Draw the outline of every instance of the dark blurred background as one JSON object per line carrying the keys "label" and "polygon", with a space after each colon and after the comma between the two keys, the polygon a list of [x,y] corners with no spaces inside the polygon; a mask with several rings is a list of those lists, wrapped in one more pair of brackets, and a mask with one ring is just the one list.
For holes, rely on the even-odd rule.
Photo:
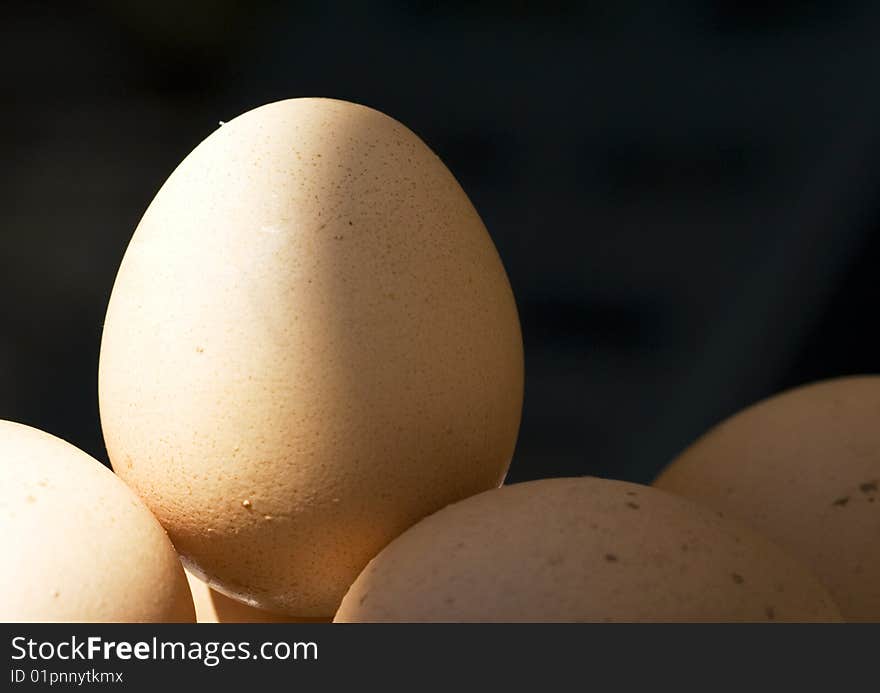
{"label": "dark blurred background", "polygon": [[762,3],[728,0],[581,2],[365,2],[189,1],[7,2],[0,8],[0,245],[0,416],[46,429],[106,461],[97,411],[97,359],[104,311],[119,262],[140,216],[172,168],[219,123],[265,102],[297,96],[332,96],[371,105],[406,123],[444,159],[480,211],[505,263],[519,304],[526,345],[526,401],[519,445],[508,480],[593,473],[644,482],[706,427],[750,402],[786,387],[824,377],[877,370],[880,229],[880,5],[846,0]]}

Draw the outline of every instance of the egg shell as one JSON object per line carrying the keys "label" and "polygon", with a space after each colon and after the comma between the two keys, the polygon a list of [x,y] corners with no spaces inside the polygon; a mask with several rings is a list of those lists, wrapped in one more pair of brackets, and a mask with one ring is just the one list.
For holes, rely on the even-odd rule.
{"label": "egg shell", "polygon": [[726,513],[738,516],[803,560],[828,587],[847,621],[880,621],[880,387],[880,376],[858,376],[831,380],[796,388],[749,407],[709,431],[668,466],[655,482],[655,486],[694,499]]}
{"label": "egg shell", "polygon": [[488,491],[452,505],[428,517],[396,539],[374,558],[348,591],[335,618],[336,622],[539,621],[838,621],[840,614],[825,589],[807,570],[768,541],[702,507],[668,493],[631,483],[587,477],[526,482]]}
{"label": "egg shell", "polygon": [[258,607],[299,616],[331,617],[350,583],[382,546],[422,517],[454,501],[501,484],[514,449],[521,414],[523,381],[522,339],[513,294],[496,250],[479,216],[451,173],[417,136],[396,121],[370,108],[331,99],[293,99],[263,106],[227,122],[200,144],[177,168],[150,204],[125,253],[108,308],[101,350],[99,384],[102,426],[113,467],[144,499],[170,533],[187,566],[221,592]]}
{"label": "egg shell", "polygon": [[188,571],[185,571],[192,595],[196,613],[196,619],[198,623],[299,623],[330,622],[331,619],[311,618],[298,618],[291,616],[258,609],[231,598],[210,588],[210,586]]}
{"label": "egg shell", "polygon": [[136,495],[108,469],[79,449],[51,435],[24,425],[0,420],[0,555],[5,556],[0,575],[0,620],[8,622],[194,622],[195,614],[182,566],[165,531]]}

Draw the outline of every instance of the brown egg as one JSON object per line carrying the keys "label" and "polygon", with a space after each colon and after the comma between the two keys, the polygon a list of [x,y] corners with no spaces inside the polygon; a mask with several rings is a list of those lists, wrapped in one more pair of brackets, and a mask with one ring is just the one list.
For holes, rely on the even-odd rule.
{"label": "brown egg", "polygon": [[677,458],[655,482],[655,486],[699,501],[743,519],[803,560],[825,582],[846,620],[880,621],[880,432],[880,376],[840,378],[795,389],[748,408],[712,429]]}
{"label": "brown egg", "polygon": [[5,558],[0,573],[0,620],[10,622],[158,622],[195,621],[193,605],[180,562],[164,530],[140,500],[113,473],[90,456],[62,440],[31,427],[0,420],[0,554]]}
{"label": "brown egg", "polygon": [[503,266],[482,221],[451,173],[417,136],[393,119],[363,106],[327,99],[294,99],[257,108],[218,128],[181,163],[155,197],[136,230],[119,271],[107,312],[101,352],[99,385],[102,425],[113,469],[142,496],[166,528],[186,563],[222,592],[267,609],[299,616],[331,617],[349,585],[372,556],[412,523],[449,503],[501,484],[513,453],[521,412],[523,381],[522,343],[515,303]]}
{"label": "brown egg", "polygon": [[191,591],[198,623],[297,623],[330,622],[331,619],[311,618],[297,618],[292,616],[270,612],[250,606],[213,590],[204,582],[186,570],[186,577]]}
{"label": "brown egg", "polygon": [[372,561],[348,591],[335,618],[337,622],[394,621],[838,621],[839,612],[825,589],[804,567],[767,540],[709,510],[668,493],[630,483],[593,478],[543,480],[506,486],[463,500],[428,517],[394,540]]}

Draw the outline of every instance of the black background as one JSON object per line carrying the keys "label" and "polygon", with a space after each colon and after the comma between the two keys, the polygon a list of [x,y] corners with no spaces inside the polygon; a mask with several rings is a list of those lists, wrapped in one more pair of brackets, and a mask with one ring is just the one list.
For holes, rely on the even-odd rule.
{"label": "black background", "polygon": [[103,315],[119,261],[140,216],[172,168],[221,121],[268,101],[299,96],[330,96],[366,103],[405,122],[446,161],[482,214],[506,265],[520,308],[526,347],[526,401],[519,445],[508,480],[587,473],[647,482],[667,460],[709,425],[761,396],[816,378],[876,370],[880,197],[880,5],[853,1],[755,3],[728,0],[668,2],[373,2],[163,1],[108,0],[82,3],[5,2],[0,11],[0,327],[0,417],[44,428],[106,461],[97,413],[97,359]]}

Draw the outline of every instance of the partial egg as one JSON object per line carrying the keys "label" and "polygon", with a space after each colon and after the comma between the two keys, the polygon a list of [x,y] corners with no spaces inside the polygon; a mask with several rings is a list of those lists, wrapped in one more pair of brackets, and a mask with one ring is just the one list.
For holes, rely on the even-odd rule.
{"label": "partial egg", "polygon": [[880,376],[863,376],[836,379],[794,389],[752,406],[712,429],[674,460],[655,482],[655,486],[699,501],[746,521],[800,558],[825,582],[848,621],[880,621],[880,405]]}
{"label": "partial egg", "polygon": [[165,531],[133,492],[107,468],[75,447],[47,433],[19,424],[0,420],[0,553],[4,558],[0,576],[0,620],[11,622],[191,622],[195,619],[193,604],[180,561]]}
{"label": "partial egg", "polygon": [[110,299],[101,348],[99,385],[102,425],[113,469],[142,496],[171,535],[187,566],[217,589],[252,606],[299,616],[331,617],[352,580],[383,546],[417,520],[450,503],[501,484],[517,440],[523,393],[522,340],[514,298],[499,256],[476,210],[443,162],[413,133],[394,119],[369,108],[336,100],[303,98],[268,104],[231,120],[208,137],[178,166],[151,203],[128,246]]}
{"label": "partial egg", "polygon": [[197,623],[286,623],[309,622],[329,622],[331,619],[309,618],[299,618],[258,609],[228,597],[212,589],[204,582],[185,570],[195,608]]}
{"label": "partial egg", "polygon": [[801,565],[769,541],[711,511],[673,495],[637,484],[593,478],[570,478],[521,483],[486,492],[454,504],[426,518],[393,541],[372,560],[347,593],[336,616],[335,622],[540,621],[840,621],[839,611],[822,584]]}

